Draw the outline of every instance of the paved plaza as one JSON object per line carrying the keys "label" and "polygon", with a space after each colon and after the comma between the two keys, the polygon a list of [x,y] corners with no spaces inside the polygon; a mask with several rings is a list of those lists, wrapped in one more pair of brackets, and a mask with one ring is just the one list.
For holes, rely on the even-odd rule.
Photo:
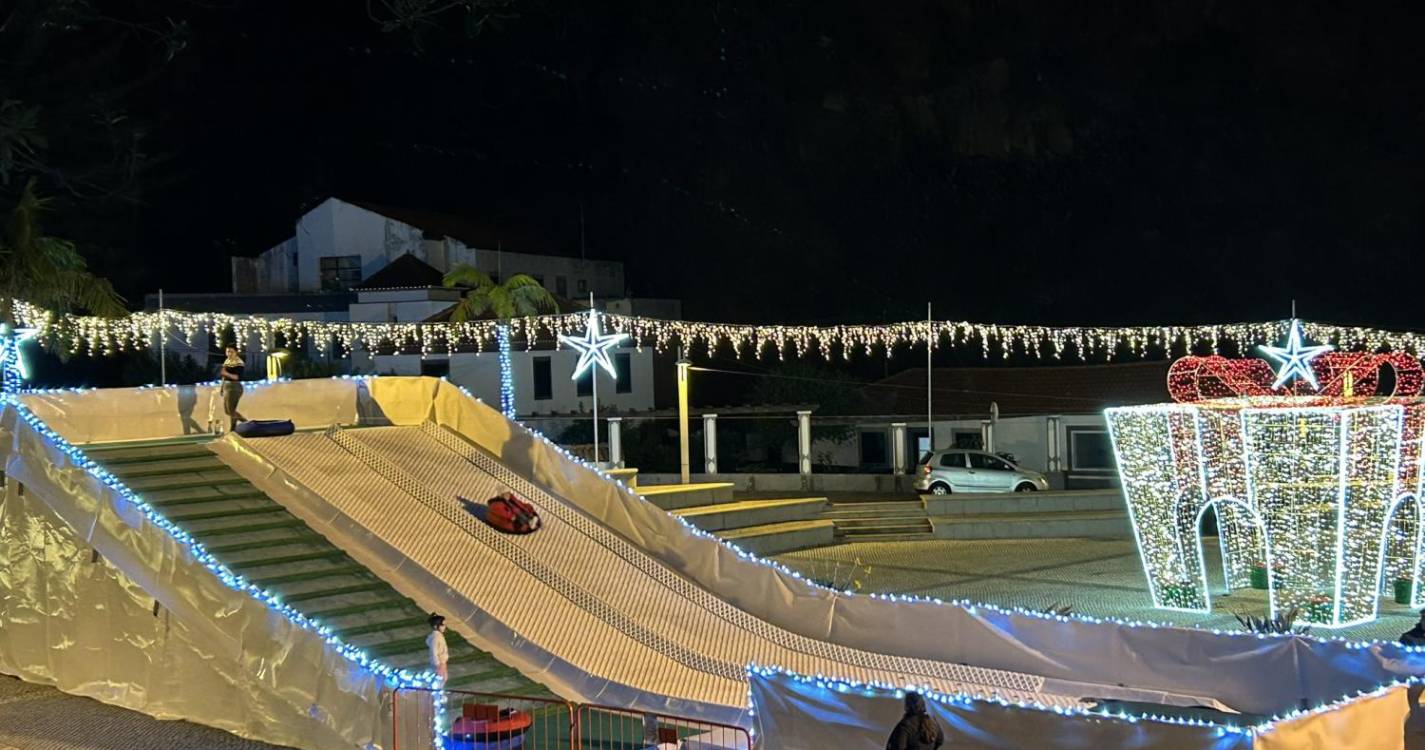
{"label": "paved plaza", "polygon": [[[1021,540],[941,540],[890,542],[859,542],[782,554],[774,558],[807,575],[842,588],[871,592],[919,595],[1041,610],[1057,604],[1072,606],[1073,613],[1231,630],[1241,629],[1232,614],[1266,614],[1266,592],[1253,589],[1224,594],[1215,542],[1203,544],[1209,571],[1216,571],[1212,587],[1213,612],[1205,615],[1153,609],[1135,546],[1132,540],[1069,539],[1025,539]],[[1313,628],[1312,635],[1394,640],[1418,619],[1411,608],[1381,599],[1381,619],[1368,624],[1337,630]]]}

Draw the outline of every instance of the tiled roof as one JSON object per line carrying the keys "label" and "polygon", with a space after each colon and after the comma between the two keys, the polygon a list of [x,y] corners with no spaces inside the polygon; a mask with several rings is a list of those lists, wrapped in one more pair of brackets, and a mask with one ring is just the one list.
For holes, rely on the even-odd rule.
{"label": "tiled roof", "polygon": [[[1167,372],[1170,364],[1167,360],[1100,365],[961,368],[936,368],[933,373],[933,408],[937,418],[989,416],[991,402],[997,402],[1001,416],[1098,413],[1107,407],[1165,402],[1170,400],[1166,386]],[[867,414],[923,416],[926,410],[926,372],[924,367],[901,372],[864,388]]]}
{"label": "tiled roof", "polygon": [[365,290],[439,287],[443,285],[443,274],[437,269],[411,254],[407,253],[392,261],[357,285],[354,289]]}

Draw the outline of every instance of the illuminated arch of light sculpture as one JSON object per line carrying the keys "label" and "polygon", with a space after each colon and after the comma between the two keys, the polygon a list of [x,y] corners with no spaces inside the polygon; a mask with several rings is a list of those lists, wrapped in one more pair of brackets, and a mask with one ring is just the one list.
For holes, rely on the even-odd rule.
{"label": "illuminated arch of light sculpture", "polygon": [[[1268,355],[1296,371],[1275,373],[1262,361],[1190,356],[1172,365],[1168,388],[1178,403],[1108,409],[1106,414],[1141,559],[1156,607],[1206,612],[1211,606],[1198,534],[1200,518],[1210,504],[1216,511],[1228,588],[1246,587],[1253,566],[1265,566],[1271,614],[1298,608],[1298,617],[1321,627],[1342,627],[1375,619],[1382,587],[1398,579],[1411,581],[1412,605],[1421,607],[1421,442],[1425,427],[1425,401],[1419,397],[1424,379],[1419,361],[1406,355],[1325,352],[1325,347],[1304,347],[1295,321],[1286,347],[1272,347]],[[1395,386],[1387,395],[1377,395],[1383,365],[1394,370]]]}

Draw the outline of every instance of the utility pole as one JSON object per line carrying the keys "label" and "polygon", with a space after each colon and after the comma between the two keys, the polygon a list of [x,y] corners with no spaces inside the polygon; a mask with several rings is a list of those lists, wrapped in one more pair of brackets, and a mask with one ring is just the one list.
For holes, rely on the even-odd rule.
{"label": "utility pole", "polygon": [[677,365],[678,400],[679,406],[679,430],[681,483],[690,484],[690,460],[688,400],[690,363],[684,354],[684,350],[680,347]]}
{"label": "utility pole", "polygon": [[167,332],[163,290],[159,288],[158,293],[159,319],[159,345],[160,373],[161,385],[166,385],[166,344]]}

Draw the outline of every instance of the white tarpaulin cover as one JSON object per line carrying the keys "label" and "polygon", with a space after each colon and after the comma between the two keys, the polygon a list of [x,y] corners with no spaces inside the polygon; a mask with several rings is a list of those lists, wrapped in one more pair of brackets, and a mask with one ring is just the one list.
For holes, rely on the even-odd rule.
{"label": "white tarpaulin cover", "polygon": [[[396,424],[414,424],[428,417],[459,432],[515,471],[579,507],[687,577],[745,611],[795,633],[863,650],[1040,675],[1054,679],[1209,697],[1237,711],[1267,715],[1330,702],[1409,675],[1425,675],[1425,652],[1386,642],[1368,645],[1289,636],[1273,637],[1059,618],[929,602],[894,602],[875,597],[833,594],[774,567],[750,560],[570,458],[565,452],[440,380],[382,379],[367,382],[374,400]],[[430,392],[435,406],[427,411],[413,405]]]}
{"label": "white tarpaulin cover", "polygon": [[[929,698],[926,705],[945,733],[945,748],[957,750],[1086,750],[1094,747],[1130,750],[1398,750],[1403,747],[1403,726],[1407,713],[1404,685],[1381,693],[1349,701],[1328,712],[1308,714],[1251,731],[1232,731],[1217,726],[1178,724],[1145,719],[1130,720],[1094,715],[1070,714],[978,701],[940,702]],[[894,692],[832,685],[785,674],[753,674],[750,687],[760,746],[782,750],[880,750],[903,713],[903,700]]]}
{"label": "white tarpaulin cover", "polygon": [[[368,380],[304,381],[249,388],[242,410],[251,418],[294,418],[300,428],[342,423],[417,425],[429,418],[454,429],[513,470],[570,503],[718,599],[789,633],[861,651],[1032,675],[1064,685],[1089,683],[1180,696],[1202,696],[1244,712],[1267,714],[1326,703],[1406,674],[1425,673],[1425,654],[1390,644],[1358,645],[1296,637],[1266,637],[1050,618],[988,609],[834,594],[743,555],[682,523],[448,384],[429,378],[380,378]],[[319,638],[274,617],[261,603],[223,586],[178,544],[102,487],[39,445],[26,452],[12,449],[23,430],[11,430],[0,441],[11,474],[36,486],[36,495],[103,556],[196,633],[206,648],[232,655],[232,643],[242,644],[241,659],[258,642],[308,644],[284,650],[277,666],[301,659],[311,666],[330,658]],[[71,441],[158,438],[203,431],[213,406],[212,388],[129,389],[25,396],[25,402]],[[288,691],[265,659],[232,672],[244,679],[257,668],[254,690],[270,690],[295,708],[328,716],[355,716],[341,696],[367,702],[376,699],[376,687],[356,688],[360,676],[335,678],[325,666],[320,672],[341,687],[329,695],[311,685]],[[247,706],[235,700],[210,714],[184,717],[223,727],[249,721]],[[83,692],[85,681],[45,676],[70,692]],[[356,720],[342,719],[349,737],[367,732]],[[146,685],[136,677],[128,691],[145,696]],[[133,706],[153,713],[169,709]],[[487,637],[519,637],[511,632]]]}
{"label": "white tarpaulin cover", "polygon": [[[0,512],[0,671],[163,718],[180,718],[224,729],[248,738],[318,750],[385,746],[390,697],[380,678],[343,657],[318,634],[298,626],[257,599],[228,586],[198,560],[189,547],[152,522],[131,503],[83,469],[8,406],[0,414],[0,453],[7,477]],[[156,432],[158,388],[136,392],[81,394],[85,402],[107,406],[127,428],[106,424],[61,397],[45,396],[68,426],[100,439],[110,430],[138,434]]]}

